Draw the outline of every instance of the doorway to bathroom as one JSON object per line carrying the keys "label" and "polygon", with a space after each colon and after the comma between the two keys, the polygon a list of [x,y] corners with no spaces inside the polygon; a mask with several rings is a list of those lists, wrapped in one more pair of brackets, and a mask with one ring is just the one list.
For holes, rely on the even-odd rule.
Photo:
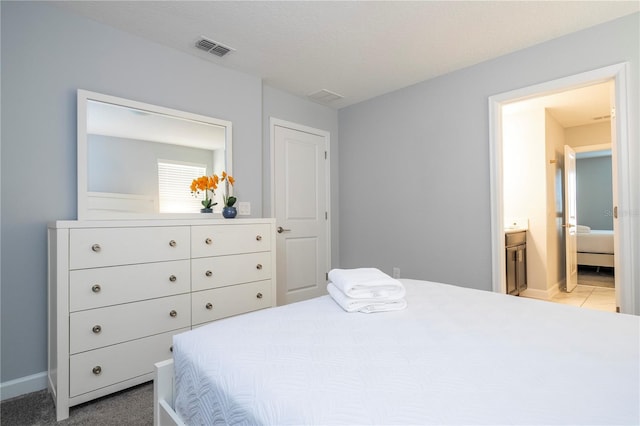
{"label": "doorway to bathroom", "polygon": [[[626,64],[621,64],[494,96],[489,99],[490,117],[492,216],[492,234],[494,291],[505,293],[504,226],[514,213],[521,224],[523,214],[512,211],[507,198],[511,181],[504,176],[515,164],[505,164],[504,153],[514,149],[505,144],[509,114],[522,114],[518,107],[531,102],[535,103],[550,96],[574,95],[579,91],[602,89],[610,93],[610,108],[591,116],[592,123],[567,125],[557,122],[567,120],[559,109],[550,104],[539,107],[536,113],[543,125],[520,133],[522,137],[535,137],[536,131],[539,139],[553,141],[551,148],[546,144],[519,146],[530,151],[521,156],[526,159],[522,167],[535,167],[541,181],[546,183],[544,188],[521,191],[521,200],[538,197],[544,207],[530,217],[524,216],[532,242],[539,243],[538,251],[527,248],[527,258],[542,265],[537,271],[528,264],[528,293],[536,297],[549,300],[561,291],[566,270],[564,245],[566,241],[567,221],[562,216],[565,210],[562,192],[564,155],[559,147],[574,136],[565,131],[565,127],[589,131],[592,135],[596,126],[602,131],[610,119],[608,134],[611,145],[612,173],[612,204],[608,211],[614,223],[615,265],[615,304],[622,312],[633,313],[632,286],[630,257],[628,223],[624,216],[616,217],[617,210],[629,204],[628,136],[626,130]],[[581,150],[587,145],[604,145],[607,141],[601,138],[598,143],[582,139]],[[593,293],[593,287],[586,290]]]}

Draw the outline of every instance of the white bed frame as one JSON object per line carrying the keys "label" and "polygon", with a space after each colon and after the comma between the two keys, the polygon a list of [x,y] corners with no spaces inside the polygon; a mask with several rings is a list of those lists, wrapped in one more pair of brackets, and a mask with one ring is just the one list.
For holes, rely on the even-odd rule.
{"label": "white bed frame", "polygon": [[614,254],[597,253],[577,252],[577,261],[578,265],[582,265],[595,266],[614,267]]}
{"label": "white bed frame", "polygon": [[174,363],[172,358],[155,364],[154,395],[154,426],[186,426],[175,411],[174,406],[175,391],[174,382]]}

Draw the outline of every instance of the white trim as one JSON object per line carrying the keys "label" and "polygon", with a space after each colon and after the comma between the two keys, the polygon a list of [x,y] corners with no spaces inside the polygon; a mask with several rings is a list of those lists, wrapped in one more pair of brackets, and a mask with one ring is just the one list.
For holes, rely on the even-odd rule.
{"label": "white trim", "polygon": [[0,401],[4,401],[8,399],[45,389],[47,388],[47,372],[43,371],[35,374],[0,383]]}
{"label": "white trim", "polygon": [[528,288],[521,292],[519,296],[544,300],[550,300],[556,295],[560,292],[560,288],[564,288],[565,284],[565,279],[563,279],[556,283],[551,287],[545,290]]}
{"label": "white trim", "polygon": [[611,143],[603,143],[605,144],[585,145],[586,146],[572,147],[572,149],[577,153],[583,153],[587,152],[600,151],[611,150],[612,148]]}
{"label": "white trim", "polygon": [[575,75],[491,96],[488,100],[489,114],[491,209],[492,277],[492,288],[494,292],[504,293],[506,280],[504,250],[503,207],[502,121],[502,106],[509,103],[586,86],[613,79],[615,83],[616,140],[612,142],[612,149],[617,168],[617,183],[616,192],[618,200],[618,216],[614,251],[620,254],[616,256],[616,291],[619,295],[619,305],[622,313],[635,314],[633,255],[632,249],[631,196],[629,161],[628,108],[628,93],[627,76],[629,67],[629,63],[621,63]]}
{"label": "white trim", "polygon": [[555,295],[559,293],[557,285],[547,290],[533,289],[528,288],[521,293],[520,296],[528,298],[532,298],[541,300],[545,300],[550,301]]}

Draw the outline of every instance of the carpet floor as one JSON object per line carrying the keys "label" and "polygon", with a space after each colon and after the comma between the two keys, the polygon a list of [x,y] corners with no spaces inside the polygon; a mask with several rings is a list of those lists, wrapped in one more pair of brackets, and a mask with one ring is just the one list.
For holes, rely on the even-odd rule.
{"label": "carpet floor", "polygon": [[153,382],[149,382],[86,403],[71,407],[69,419],[56,423],[55,406],[53,400],[46,389],[1,402],[0,426],[43,426],[47,425],[76,426],[86,425],[97,426],[144,426],[153,424]]}
{"label": "carpet floor", "polygon": [[578,269],[578,283],[582,285],[601,287],[614,288],[615,286],[614,268],[602,267],[584,266],[580,265]]}

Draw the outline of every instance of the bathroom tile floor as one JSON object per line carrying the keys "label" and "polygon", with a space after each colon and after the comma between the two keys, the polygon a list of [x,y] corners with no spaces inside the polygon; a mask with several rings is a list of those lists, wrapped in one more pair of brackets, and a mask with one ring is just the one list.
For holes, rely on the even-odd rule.
{"label": "bathroom tile floor", "polygon": [[561,292],[555,295],[550,301],[570,305],[599,310],[614,312],[616,311],[615,293],[615,289],[611,288],[578,284],[576,288],[570,293]]}
{"label": "bathroom tile floor", "polygon": [[612,268],[600,268],[579,266],[578,275],[578,285],[572,292],[568,293],[561,291],[549,300],[552,302],[605,311],[616,312],[615,287],[615,280]]}
{"label": "bathroom tile floor", "polygon": [[586,266],[579,266],[578,273],[578,286],[570,293],[560,292],[550,300],[557,303],[569,304],[586,308],[614,312],[616,311],[615,290],[615,281],[613,269],[604,267],[599,268]]}

